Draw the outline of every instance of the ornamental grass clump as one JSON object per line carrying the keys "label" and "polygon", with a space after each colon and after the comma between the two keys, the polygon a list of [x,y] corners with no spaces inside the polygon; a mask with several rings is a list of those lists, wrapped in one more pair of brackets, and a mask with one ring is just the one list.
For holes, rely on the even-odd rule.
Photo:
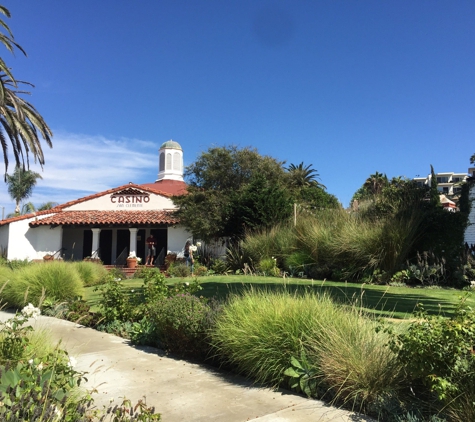
{"label": "ornamental grass clump", "polygon": [[75,268],[79,275],[85,287],[94,286],[103,283],[107,274],[107,270],[105,269],[103,265],[94,262],[86,261],[76,261],[71,264]]}
{"label": "ornamental grass clump", "polygon": [[283,384],[286,378],[284,373],[289,366],[292,356],[300,356],[304,340],[309,334],[317,331],[323,314],[331,314],[335,306],[326,295],[319,296],[312,294],[301,296],[291,294],[285,291],[274,292],[249,290],[241,296],[233,296],[223,308],[217,319],[211,334],[213,347],[216,353],[233,365],[242,373],[253,378],[257,381],[276,387]]}
{"label": "ornamental grass clump", "polygon": [[43,298],[48,298],[58,302],[71,300],[83,294],[83,283],[76,269],[70,264],[60,261],[52,261],[54,262],[40,263],[28,266],[14,272],[12,280],[5,286],[3,299],[10,307],[21,307],[26,303],[30,302],[36,306],[38,306]]}
{"label": "ornamental grass clump", "polygon": [[387,347],[389,336],[383,331],[378,329],[380,324],[369,316],[363,315],[357,305],[351,306],[336,306],[331,315],[331,319],[327,318],[319,320],[317,331],[308,335],[304,342],[307,355],[310,361],[315,362],[318,369],[320,382],[325,386],[326,392],[322,397],[351,409],[380,415],[386,410],[378,408],[379,404],[385,401],[397,402],[397,398],[403,378],[402,373],[402,366],[397,360],[396,354]]}

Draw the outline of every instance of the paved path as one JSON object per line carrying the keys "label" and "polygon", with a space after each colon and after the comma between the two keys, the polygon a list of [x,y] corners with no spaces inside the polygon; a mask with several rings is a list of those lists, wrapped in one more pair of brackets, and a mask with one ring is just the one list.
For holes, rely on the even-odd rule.
{"label": "paved path", "polygon": [[[61,340],[61,344],[78,362],[75,369],[88,372],[88,388],[94,387],[99,391],[95,396],[95,403],[101,408],[103,403],[108,405],[111,399],[126,397],[134,402],[146,395],[147,405],[153,405],[161,415],[164,422],[216,421],[221,422],[242,422],[256,419],[260,422],[272,422],[329,421],[342,422],[371,420],[355,414],[328,406],[319,401],[307,399],[286,391],[275,391],[254,386],[244,378],[226,373],[204,365],[196,364],[166,356],[159,349],[130,346],[127,341],[119,337],[83,327],[74,323],[49,317],[41,316],[35,323],[36,327],[47,328],[51,333],[52,340]],[[12,315],[5,312],[0,312],[0,320],[7,320]]]}

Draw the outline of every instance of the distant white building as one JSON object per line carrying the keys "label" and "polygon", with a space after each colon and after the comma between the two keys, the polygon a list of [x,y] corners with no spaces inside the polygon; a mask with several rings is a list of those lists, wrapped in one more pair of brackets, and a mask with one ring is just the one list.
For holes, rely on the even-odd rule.
{"label": "distant white building", "polygon": [[[445,173],[436,173],[435,175],[438,189],[440,193],[446,195],[451,196],[460,194],[461,190],[461,183],[466,181],[468,177],[467,173],[443,172]],[[431,186],[432,178],[430,173],[427,177],[417,177],[413,179],[421,186]]]}
{"label": "distant white building", "polygon": [[145,241],[152,232],[157,241],[157,254],[169,251],[181,251],[186,241],[192,236],[173,215],[175,207],[171,196],[185,193],[186,185],[183,179],[183,152],[181,147],[176,141],[167,141],[161,145],[159,152],[159,166],[158,176],[155,182],[139,185],[131,183],[68,202],[51,209],[0,221],[0,246],[6,253],[8,259],[41,259],[46,255],[58,253],[67,260],[80,260],[89,256],[97,256],[106,264],[115,264],[118,257],[132,253],[144,259],[147,251]]}

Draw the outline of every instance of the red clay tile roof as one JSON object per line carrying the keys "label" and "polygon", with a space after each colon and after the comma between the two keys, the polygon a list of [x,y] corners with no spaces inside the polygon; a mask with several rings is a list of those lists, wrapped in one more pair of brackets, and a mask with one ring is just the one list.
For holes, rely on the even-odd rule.
{"label": "red clay tile roof", "polygon": [[172,212],[168,211],[157,211],[153,210],[139,211],[127,211],[121,210],[119,211],[60,211],[52,216],[30,222],[30,227],[35,227],[43,225],[122,225],[177,224],[179,220],[174,217]]}
{"label": "red clay tile roof", "polygon": [[[0,226],[2,226],[14,222],[46,214],[52,214],[60,212],[64,209],[86,201],[130,189],[134,190],[138,189],[150,193],[159,194],[166,197],[171,197],[174,195],[178,195],[186,192],[186,183],[172,180],[165,180],[158,182],[139,185],[131,183],[84,197],[59,205],[53,209],[38,212],[30,214],[13,217],[0,221]],[[40,223],[40,221],[30,223],[30,225],[35,226],[48,223]],[[92,213],[107,213],[110,211],[88,211]],[[123,223],[109,223],[112,224],[132,224],[135,222],[125,222]],[[134,211],[124,211],[128,213],[132,219]],[[54,217],[48,217],[46,220],[51,221],[49,220]],[[169,224],[176,224],[176,222],[172,223],[166,223]],[[85,223],[75,223],[78,224],[87,224]],[[153,223],[157,225],[162,223]],[[64,224],[62,223],[53,223],[56,224]],[[67,224],[75,224],[73,223],[64,223]],[[139,225],[143,223],[135,223]],[[159,212],[157,211],[149,211],[152,212]]]}
{"label": "red clay tile roof", "polygon": [[162,180],[157,182],[139,185],[139,187],[149,189],[157,193],[168,196],[181,195],[186,193],[187,184],[185,182],[174,180]]}

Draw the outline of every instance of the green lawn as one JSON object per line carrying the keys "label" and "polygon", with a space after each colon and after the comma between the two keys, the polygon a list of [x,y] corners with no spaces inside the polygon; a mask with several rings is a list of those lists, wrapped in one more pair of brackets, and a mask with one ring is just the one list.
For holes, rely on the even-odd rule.
{"label": "green lawn", "polygon": [[[319,281],[291,278],[284,279],[271,277],[243,276],[210,276],[199,278],[203,288],[198,294],[207,297],[213,297],[224,298],[230,294],[238,294],[244,289],[266,289],[270,291],[278,289],[286,289],[292,292],[302,292],[306,291],[325,292],[338,301],[348,303],[358,301],[363,307],[380,316],[398,318],[410,318],[417,303],[422,303],[427,311],[432,314],[450,315],[466,292],[453,289],[436,289],[381,286],[339,282]],[[93,309],[97,309],[97,304],[101,292],[94,292],[94,287],[86,288],[85,299],[92,305]],[[130,279],[123,282],[124,289],[138,291],[142,284],[142,279]],[[470,293],[466,300],[469,305],[475,308],[475,298]],[[181,283],[186,280],[175,278],[168,280],[170,284]]]}

